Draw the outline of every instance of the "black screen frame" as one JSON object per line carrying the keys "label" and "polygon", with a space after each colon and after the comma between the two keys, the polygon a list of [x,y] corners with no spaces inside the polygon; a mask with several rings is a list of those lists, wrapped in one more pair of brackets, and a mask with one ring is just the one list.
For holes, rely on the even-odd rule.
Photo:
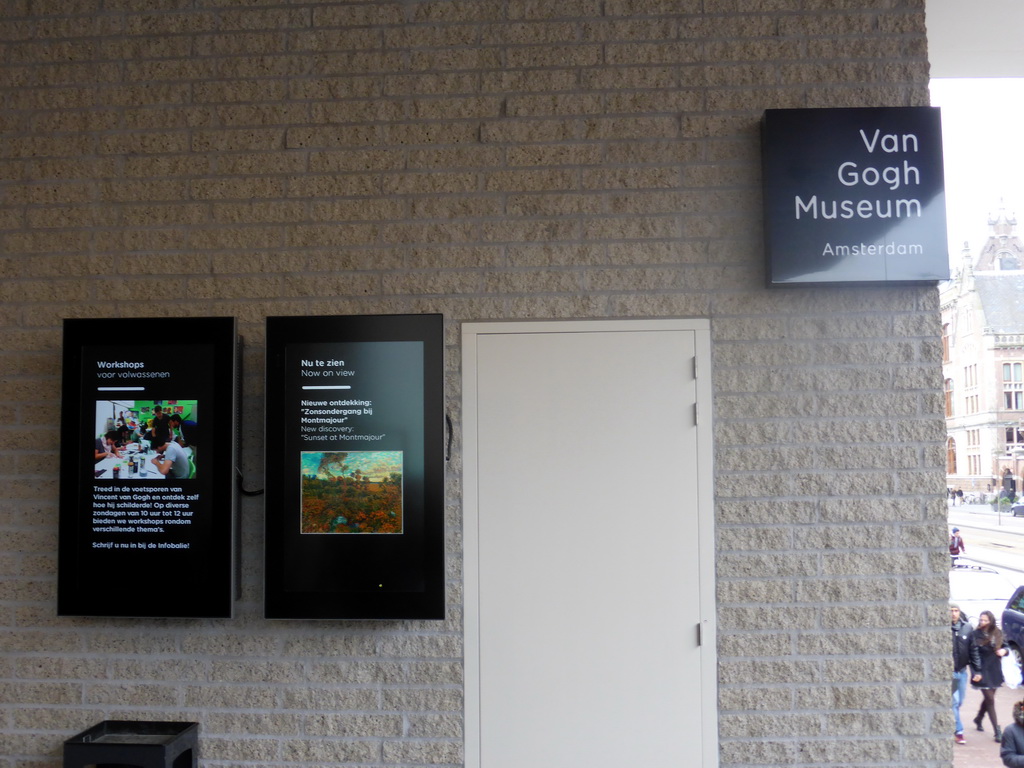
{"label": "black screen frame", "polygon": [[[264,616],[271,619],[445,619],[444,529],[444,457],[443,316],[439,314],[306,317],[268,317],[266,321],[266,366],[265,571]],[[311,535],[300,531],[299,465],[303,451],[352,452],[374,449],[401,452],[409,463],[404,469],[403,529],[400,535]],[[343,437],[304,443],[299,433],[299,381],[296,361],[321,348],[367,360],[378,360],[377,352],[388,351],[383,368],[408,373],[403,396],[381,391],[382,378],[369,382],[371,362],[355,365],[351,398],[370,398],[378,406],[376,416],[352,418],[362,431],[377,431],[387,436],[380,445]],[[409,423],[378,427],[390,410],[401,410]]]}
{"label": "black screen frame", "polygon": [[[231,618],[237,594],[236,551],[237,498],[236,491],[239,339],[234,317],[64,319],[63,348],[57,614],[61,616],[146,618]],[[109,396],[115,399],[158,400],[197,398],[200,426],[192,433],[209,435],[195,451],[195,477],[162,481],[119,481],[94,477],[95,462],[89,450],[83,449],[83,438],[95,432],[97,404],[108,396],[98,392],[94,366],[99,355],[121,361],[145,360],[144,369],[168,368],[169,377],[133,382],[145,385],[141,392]],[[165,527],[169,535],[109,534],[104,538],[147,546],[168,540],[188,542],[187,551],[160,549],[114,553],[94,547],[99,537],[92,526],[97,502],[91,497],[96,489],[146,494],[146,489],[161,489],[181,487],[186,495],[200,493],[199,499],[186,505],[191,512],[189,526]],[[135,506],[153,507],[149,501]]]}

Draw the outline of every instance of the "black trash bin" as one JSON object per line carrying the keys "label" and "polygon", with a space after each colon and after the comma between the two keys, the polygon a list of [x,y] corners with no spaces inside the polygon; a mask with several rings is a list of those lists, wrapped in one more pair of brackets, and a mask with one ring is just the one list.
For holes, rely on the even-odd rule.
{"label": "black trash bin", "polygon": [[85,768],[90,765],[99,768],[197,768],[199,723],[190,722],[159,722],[110,720],[101,722],[64,742],[63,768]]}

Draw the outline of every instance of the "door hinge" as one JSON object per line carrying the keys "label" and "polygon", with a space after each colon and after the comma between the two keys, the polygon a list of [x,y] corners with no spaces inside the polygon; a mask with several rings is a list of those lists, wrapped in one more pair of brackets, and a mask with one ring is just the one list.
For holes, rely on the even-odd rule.
{"label": "door hinge", "polygon": [[[697,381],[698,363],[698,358],[694,356],[691,358],[692,362],[693,381]],[[698,404],[695,400],[693,411],[693,423],[695,427],[699,424],[699,411]]]}

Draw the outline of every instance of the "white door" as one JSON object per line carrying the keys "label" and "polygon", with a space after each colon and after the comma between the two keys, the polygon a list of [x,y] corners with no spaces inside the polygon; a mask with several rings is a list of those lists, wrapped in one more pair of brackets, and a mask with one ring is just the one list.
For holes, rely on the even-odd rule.
{"label": "white door", "polygon": [[575,321],[472,324],[463,328],[464,542],[467,768],[620,768],[628,765],[661,768],[717,764],[710,419],[709,332],[706,321]]}

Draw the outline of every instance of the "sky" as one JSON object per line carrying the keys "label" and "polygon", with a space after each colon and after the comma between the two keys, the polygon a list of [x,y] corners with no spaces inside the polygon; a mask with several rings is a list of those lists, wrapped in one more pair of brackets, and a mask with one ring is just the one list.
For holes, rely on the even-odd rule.
{"label": "sky", "polygon": [[[346,476],[351,476],[356,469],[373,481],[378,481],[387,477],[392,473],[403,474],[403,451],[350,451],[345,453],[344,463],[347,467]],[[320,462],[325,452],[312,452],[302,451],[301,456],[301,474],[306,475],[318,475],[322,477],[327,476],[319,473]]]}
{"label": "sky", "polygon": [[1008,215],[1018,213],[1022,223],[1020,231],[1024,232],[1024,79],[935,79],[930,82],[931,105],[941,107],[948,240],[951,266],[960,264],[963,242],[967,241],[974,257],[988,236],[987,216],[997,213],[1002,199]]}

